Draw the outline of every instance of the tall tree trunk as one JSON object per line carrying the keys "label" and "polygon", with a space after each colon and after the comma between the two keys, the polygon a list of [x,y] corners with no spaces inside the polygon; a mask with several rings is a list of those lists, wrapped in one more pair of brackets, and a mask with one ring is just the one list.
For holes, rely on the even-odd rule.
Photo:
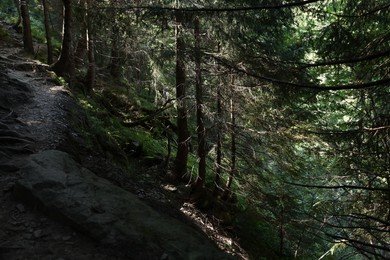
{"label": "tall tree trunk", "polygon": [[177,133],[178,139],[178,143],[177,154],[175,160],[175,170],[176,178],[182,178],[187,172],[188,148],[189,148],[190,138],[188,130],[187,114],[186,103],[186,82],[185,65],[184,61],[185,57],[185,47],[184,38],[182,34],[182,29],[183,15],[181,11],[176,11],[175,15],[176,21],[176,28],[175,32],[176,38],[176,88],[177,110],[177,123],[178,129]]}
{"label": "tall tree trunk", "polygon": [[21,0],[20,3],[20,7],[22,19],[23,29],[23,40],[24,50],[29,53],[34,55],[34,50],[32,37],[30,21],[28,6],[28,1],[26,0]]}
{"label": "tall tree trunk", "polygon": [[215,180],[214,195],[222,194],[220,193],[224,190],[221,186],[222,164],[222,126],[221,128],[222,112],[221,91],[221,87],[219,84],[217,91],[217,137],[216,158],[216,164],[215,162],[216,172]]}
{"label": "tall tree trunk", "polygon": [[[217,138],[216,157],[216,161],[215,165],[216,169],[215,168],[216,173],[215,180],[214,195],[222,194],[220,193],[224,190],[221,186],[222,164],[222,129],[221,125],[222,115],[221,86],[221,82],[217,87],[217,121]],[[221,48],[221,44],[219,41],[218,46],[218,53],[220,52]],[[218,69],[219,71],[220,67],[218,64]]]}
{"label": "tall tree trunk", "polygon": [[234,176],[236,169],[236,128],[235,110],[234,93],[234,76],[232,76],[231,88],[230,107],[231,132],[231,165],[228,179],[226,185],[226,187],[223,198],[227,199],[231,196],[232,192],[231,191],[231,187]]}
{"label": "tall tree trunk", "polygon": [[94,50],[94,42],[93,37],[89,29],[87,34],[88,40],[88,63],[88,69],[86,79],[87,89],[87,93],[91,93],[96,84],[96,68]]}
{"label": "tall tree trunk", "polygon": [[[87,26],[87,11],[81,13],[81,27],[79,39],[77,41],[76,47],[74,53],[74,58],[75,68],[80,68],[86,63],[84,63],[86,56],[88,47]],[[87,8],[86,1],[84,0],[79,0],[79,5],[83,7],[85,9]]]}
{"label": "tall tree trunk", "polygon": [[63,25],[62,42],[62,46],[60,56],[57,62],[53,65],[52,70],[61,76],[67,76],[72,82],[74,78],[74,60],[72,32],[72,0],[63,0],[63,8],[64,12],[63,17]]}
{"label": "tall tree trunk", "polygon": [[169,164],[171,156],[171,149],[172,151],[171,142],[171,138],[169,132],[169,126],[167,126],[164,131],[167,139],[167,155],[165,159],[164,166],[164,170],[166,174],[169,172]]}
{"label": "tall tree trunk", "polygon": [[81,68],[84,63],[86,57],[88,45],[86,22],[83,22],[81,26],[80,36],[78,40],[77,39],[77,44],[75,49],[74,56],[75,68]]}
{"label": "tall tree trunk", "polygon": [[284,206],[282,204],[281,209],[281,210],[279,218],[280,223],[279,224],[279,237],[280,241],[279,248],[279,253],[282,257],[284,254],[284,245],[285,241],[284,232],[285,234],[284,227],[284,217],[285,219],[284,214],[285,214],[284,210]]}
{"label": "tall tree trunk", "polygon": [[49,64],[53,63],[53,54],[51,38],[51,30],[49,20],[49,11],[48,7],[47,2],[46,0],[42,0],[42,4],[44,17],[44,21],[46,37],[47,49],[47,63]]}
{"label": "tall tree trunk", "polygon": [[196,17],[194,23],[195,47],[195,74],[196,96],[196,104],[197,126],[198,148],[197,152],[199,157],[198,174],[195,187],[200,189],[204,183],[206,175],[206,160],[205,137],[204,115],[203,112],[203,90],[201,72],[201,54],[200,47],[201,49],[200,26],[199,17]]}
{"label": "tall tree trunk", "polygon": [[[117,78],[121,76],[120,63],[121,60],[120,55],[119,44],[120,38],[119,33],[120,35],[120,28],[118,23],[117,16],[118,15],[116,9],[114,8],[112,15],[113,18],[111,28],[112,28],[111,39],[111,56],[110,63],[108,67],[110,71],[111,76],[115,78]],[[112,6],[117,7],[120,1],[116,0],[110,0],[111,7]]]}
{"label": "tall tree trunk", "polygon": [[120,69],[119,44],[119,27],[116,20],[115,20],[113,25],[112,26],[111,45],[112,43],[111,50],[111,55],[110,70],[110,74],[115,78],[121,77],[120,76]]}
{"label": "tall tree trunk", "polygon": [[92,23],[91,14],[92,2],[91,0],[87,0],[86,5],[86,13],[87,31],[86,36],[87,34],[87,39],[88,61],[88,70],[86,78],[87,89],[87,93],[91,93],[94,87],[95,87],[96,69],[95,60],[94,49],[94,45],[92,29]]}

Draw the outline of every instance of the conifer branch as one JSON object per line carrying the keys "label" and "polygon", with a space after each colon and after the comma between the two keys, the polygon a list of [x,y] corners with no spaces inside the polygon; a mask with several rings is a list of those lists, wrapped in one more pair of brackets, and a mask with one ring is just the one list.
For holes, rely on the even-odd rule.
{"label": "conifer branch", "polygon": [[301,187],[313,188],[322,189],[356,189],[373,191],[390,192],[390,188],[380,187],[369,187],[350,185],[337,185],[333,186],[319,185],[312,185],[302,184],[290,182],[285,182],[288,184]]}
{"label": "conifer branch", "polygon": [[316,67],[323,66],[336,65],[347,64],[365,61],[371,60],[384,57],[389,57],[390,53],[390,49],[385,51],[365,56],[363,56],[352,58],[337,60],[320,62],[308,64],[302,64],[301,68],[299,69],[303,69],[311,67]]}
{"label": "conifer branch", "polygon": [[130,9],[139,10],[147,10],[153,12],[160,12],[164,11],[173,12],[179,11],[183,13],[212,13],[235,12],[241,12],[254,11],[267,10],[287,8],[303,6],[309,4],[319,2],[322,0],[304,0],[300,1],[296,1],[282,4],[266,5],[253,6],[241,7],[174,7],[152,6],[139,6],[129,5],[122,7],[106,7],[102,9],[111,9],[132,10]]}
{"label": "conifer branch", "polygon": [[267,76],[260,75],[242,66],[235,65],[225,59],[216,56],[211,54],[206,54],[213,58],[222,64],[234,70],[239,73],[242,73],[248,76],[282,86],[288,86],[297,88],[310,89],[319,91],[342,90],[361,89],[365,89],[380,86],[390,86],[390,78],[386,78],[374,81],[367,82],[363,83],[354,83],[339,85],[330,86],[328,85],[321,85],[296,83],[269,77]]}

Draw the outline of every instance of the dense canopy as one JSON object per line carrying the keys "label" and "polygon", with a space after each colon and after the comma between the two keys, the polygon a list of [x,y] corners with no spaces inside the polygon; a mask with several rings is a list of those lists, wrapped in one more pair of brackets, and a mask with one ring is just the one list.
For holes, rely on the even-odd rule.
{"label": "dense canopy", "polygon": [[112,159],[116,161],[137,156],[140,148],[144,159],[157,158],[162,161],[162,170],[173,183],[191,183],[199,207],[209,214],[222,211],[227,214],[214,215],[231,226],[251,259],[291,257],[306,259],[390,259],[390,5],[388,0],[257,0],[229,1],[108,0],[18,1],[4,0],[0,5],[0,18],[22,29],[25,50],[45,62],[78,93],[80,102],[89,113],[92,128],[101,128],[122,149],[124,156]]}

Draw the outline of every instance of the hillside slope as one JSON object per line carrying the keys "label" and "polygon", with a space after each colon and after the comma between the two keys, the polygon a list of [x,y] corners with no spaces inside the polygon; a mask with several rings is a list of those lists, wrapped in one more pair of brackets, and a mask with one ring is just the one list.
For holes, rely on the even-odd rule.
{"label": "hillside slope", "polygon": [[[10,31],[10,39],[0,41],[0,190],[1,194],[0,231],[0,259],[192,259],[224,259],[230,257],[218,249],[211,240],[187,222],[183,216],[177,216],[181,221],[163,213],[164,207],[157,212],[126,190],[145,192],[143,187],[133,183],[121,169],[112,165],[106,159],[84,145],[80,134],[72,128],[72,121],[82,120],[82,113],[67,89],[54,79],[47,65],[35,61],[23,54],[19,36],[5,24],[1,24]],[[109,178],[111,182],[122,184],[120,188],[94,174]]]}

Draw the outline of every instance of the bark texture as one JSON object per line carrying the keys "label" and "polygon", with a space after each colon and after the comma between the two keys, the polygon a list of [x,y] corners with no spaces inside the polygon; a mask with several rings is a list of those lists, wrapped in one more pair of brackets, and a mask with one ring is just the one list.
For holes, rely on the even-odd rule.
{"label": "bark texture", "polygon": [[200,26],[200,22],[198,17],[196,17],[194,22],[195,48],[195,69],[196,101],[196,106],[197,126],[198,148],[197,152],[199,157],[198,174],[196,182],[196,188],[201,188],[204,184],[205,179],[206,175],[206,160],[205,137],[204,115],[203,108],[203,91],[201,69],[201,53],[200,49],[201,47]]}
{"label": "bark texture", "polygon": [[92,0],[87,0],[86,3],[86,8],[87,34],[86,32],[87,38],[88,62],[88,70],[86,78],[87,92],[90,94],[95,86],[96,72],[95,55],[94,44],[92,28],[92,24],[93,22],[91,18],[92,2]]}
{"label": "bark texture", "polygon": [[182,32],[183,14],[179,11],[175,12],[176,24],[176,32],[175,30],[176,38],[176,88],[177,110],[177,123],[178,129],[177,133],[178,139],[178,145],[177,154],[175,160],[175,170],[176,178],[182,178],[187,172],[188,149],[189,149],[190,138],[188,130],[187,114],[186,101],[186,76],[184,58],[185,60],[185,44]]}
{"label": "bark texture", "polygon": [[49,21],[49,12],[48,5],[46,0],[42,0],[43,11],[44,17],[44,21],[46,38],[47,48],[47,62],[48,64],[52,64],[54,60],[53,57],[53,51],[51,39],[51,29]]}
{"label": "bark texture", "polygon": [[28,5],[28,1],[26,0],[21,0],[20,3],[20,7],[22,20],[23,28],[23,40],[24,50],[30,54],[34,54],[34,49],[33,45],[31,29],[29,12]]}
{"label": "bark texture", "polygon": [[72,32],[72,0],[63,0],[63,8],[64,12],[63,19],[63,33],[62,46],[60,56],[57,62],[53,65],[52,70],[61,76],[66,76],[73,80],[74,74],[74,60]]}

